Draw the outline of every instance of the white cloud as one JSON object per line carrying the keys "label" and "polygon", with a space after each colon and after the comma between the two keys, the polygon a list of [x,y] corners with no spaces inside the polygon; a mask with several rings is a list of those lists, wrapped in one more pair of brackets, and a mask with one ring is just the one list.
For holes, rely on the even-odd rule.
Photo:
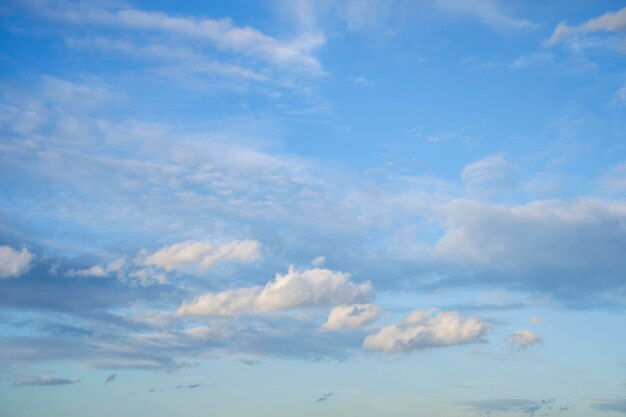
{"label": "white cloud", "polygon": [[542,338],[529,330],[520,330],[513,333],[507,338],[506,342],[509,347],[513,349],[522,350],[528,349],[529,347],[533,346],[542,342]]}
{"label": "white cloud", "polygon": [[72,270],[67,272],[67,275],[71,276],[82,277],[105,277],[110,274],[103,266],[99,265],[95,265],[87,269],[77,270]]}
{"label": "white cloud", "polygon": [[515,185],[515,175],[516,167],[500,155],[492,155],[467,165],[463,169],[461,173],[461,180],[469,191],[487,191],[496,192],[505,191],[511,188]]}
{"label": "white cloud", "polygon": [[534,28],[537,25],[527,20],[514,18],[505,13],[495,0],[436,0],[437,6],[451,12],[467,14],[475,18],[488,25],[498,29],[516,29],[514,30]]}
{"label": "white cloud", "polygon": [[371,298],[372,287],[369,282],[358,284],[350,281],[350,274],[318,268],[301,271],[290,268],[286,275],[276,274],[275,278],[264,286],[257,286],[230,290],[214,293],[208,293],[183,303],[178,310],[179,315],[227,316],[243,313],[260,313],[306,307],[327,306],[334,306],[366,301]]}
{"label": "white cloud", "polygon": [[81,25],[100,26],[123,30],[131,30],[149,33],[159,33],[168,38],[177,38],[202,41],[220,51],[228,51],[240,54],[244,57],[253,56],[280,67],[293,69],[313,75],[320,75],[324,73],[319,62],[312,52],[322,46],[326,41],[322,33],[307,33],[288,41],[279,40],[251,27],[235,25],[229,18],[220,19],[200,18],[170,15],[162,12],[153,12],[134,9],[117,9],[100,7],[96,5],[84,3],[64,3],[53,8],[39,2],[27,2],[33,12],[46,18]]}
{"label": "white cloud", "polygon": [[537,316],[532,316],[529,320],[530,323],[534,325],[538,325],[541,324],[541,319]]}
{"label": "white cloud", "polygon": [[19,251],[15,250],[9,246],[0,246],[0,279],[20,276],[29,270],[34,257],[25,246]]}
{"label": "white cloud", "polygon": [[337,330],[346,328],[359,327],[372,323],[377,320],[380,314],[380,307],[374,304],[355,304],[357,305],[340,306],[334,307],[329,314],[327,321],[320,327],[325,330]]}
{"label": "white cloud", "polygon": [[364,348],[375,350],[381,350],[389,352],[402,352],[421,349],[475,343],[482,341],[483,336],[491,329],[491,325],[477,318],[462,318],[456,311],[438,312],[434,310],[420,311],[418,310],[409,315],[403,322],[385,327],[378,332],[367,336],[363,343]]}
{"label": "white cloud", "polygon": [[321,256],[317,257],[311,261],[311,264],[317,267],[319,267],[323,266],[326,262],[326,258],[324,256]]}
{"label": "white cloud", "polygon": [[253,240],[244,240],[240,241],[235,241],[216,247],[207,242],[197,241],[187,241],[167,246],[144,258],[139,260],[140,264],[160,267],[168,271],[179,269],[190,268],[208,269],[221,262],[235,262],[248,263],[257,260],[260,255],[260,243]]}
{"label": "white cloud", "polygon": [[587,34],[597,32],[626,32],[626,7],[614,12],[608,12],[601,16],[591,19],[584,23],[578,26],[571,26],[563,22],[559,23],[549,39],[546,43],[549,47],[558,43],[567,41],[579,34]]}

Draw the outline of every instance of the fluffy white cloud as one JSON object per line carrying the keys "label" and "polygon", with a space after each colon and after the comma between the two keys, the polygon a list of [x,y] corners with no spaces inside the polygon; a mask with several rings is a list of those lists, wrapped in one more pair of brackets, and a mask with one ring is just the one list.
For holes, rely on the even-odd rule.
{"label": "fluffy white cloud", "polygon": [[227,316],[242,313],[259,313],[305,307],[324,306],[334,306],[366,301],[371,298],[372,287],[369,282],[358,284],[350,281],[350,274],[318,268],[301,271],[290,268],[286,275],[276,274],[275,278],[264,286],[257,286],[230,290],[214,293],[209,293],[183,303],[178,310],[179,315]]}
{"label": "fluffy white cloud", "polygon": [[605,32],[626,32],[626,7],[618,11],[605,13],[604,15],[591,19],[579,26],[570,26],[563,22],[558,24],[550,38],[547,42],[548,45],[553,45],[566,40],[580,33]]}
{"label": "fluffy white cloud", "polygon": [[202,269],[208,269],[220,262],[233,261],[245,263],[254,261],[259,258],[261,246],[259,242],[252,240],[245,240],[241,241],[235,241],[216,247],[207,242],[195,241],[188,241],[164,247],[156,252],[140,260],[140,264],[156,266],[169,271],[177,269],[196,267]]}
{"label": "fluffy white cloud", "polygon": [[437,312],[433,310],[422,311],[418,310],[409,315],[403,322],[385,327],[378,332],[366,337],[363,343],[364,348],[392,352],[400,352],[437,347],[441,347],[480,342],[485,333],[491,329],[491,325],[477,318],[462,318],[456,311],[444,312]]}
{"label": "fluffy white cloud", "polygon": [[364,326],[377,320],[380,314],[380,307],[374,304],[355,304],[357,305],[340,306],[334,307],[329,314],[327,321],[320,327],[325,330],[336,330],[348,328]]}
{"label": "fluffy white cloud", "polygon": [[0,279],[5,278],[15,277],[23,274],[29,270],[34,257],[25,246],[19,251],[15,250],[9,246],[0,246]]}
{"label": "fluffy white cloud", "polygon": [[532,346],[538,344],[542,342],[542,338],[529,330],[519,330],[521,331],[516,331],[509,336],[506,341],[507,345],[512,349],[523,350],[527,349]]}

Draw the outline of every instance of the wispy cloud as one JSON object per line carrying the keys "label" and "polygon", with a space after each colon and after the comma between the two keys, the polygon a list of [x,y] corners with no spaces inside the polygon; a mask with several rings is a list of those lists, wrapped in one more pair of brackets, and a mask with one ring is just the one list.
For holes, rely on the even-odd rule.
{"label": "wispy cloud", "polygon": [[72,378],[70,379],[66,378],[52,377],[34,377],[36,378],[22,380],[14,382],[14,386],[18,387],[29,386],[50,386],[67,385],[74,384],[80,382],[80,379],[76,378]]}

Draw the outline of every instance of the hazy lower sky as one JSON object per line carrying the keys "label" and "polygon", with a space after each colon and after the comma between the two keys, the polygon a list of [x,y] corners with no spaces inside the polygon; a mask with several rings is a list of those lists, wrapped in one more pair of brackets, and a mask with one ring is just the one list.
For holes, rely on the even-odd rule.
{"label": "hazy lower sky", "polygon": [[106,1],[3,0],[0,4],[0,411],[1,417],[201,417],[473,417],[608,417],[626,415],[626,5],[623,1],[422,0]]}

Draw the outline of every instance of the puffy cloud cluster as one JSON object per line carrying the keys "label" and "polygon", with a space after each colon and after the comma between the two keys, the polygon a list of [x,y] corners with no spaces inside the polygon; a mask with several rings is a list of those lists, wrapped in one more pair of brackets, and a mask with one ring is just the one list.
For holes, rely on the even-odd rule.
{"label": "puffy cloud cluster", "polygon": [[322,329],[327,330],[336,330],[364,326],[377,320],[380,314],[380,307],[374,304],[355,304],[357,305],[338,306],[333,308],[329,314],[327,321],[322,325]]}
{"label": "puffy cloud cluster", "polygon": [[507,345],[512,349],[521,350],[525,350],[534,345],[542,343],[542,338],[533,332],[529,330],[519,330],[521,331],[516,331],[509,336],[506,341]]}
{"label": "puffy cloud cluster", "polygon": [[216,247],[207,242],[195,241],[188,241],[179,243],[164,247],[152,254],[146,256],[141,262],[145,265],[159,267],[167,271],[186,268],[192,268],[207,269],[212,267],[219,262],[234,261],[244,263],[253,261],[259,258],[261,245],[258,241],[252,240],[244,240],[240,241],[235,241]]}
{"label": "puffy cloud cluster", "polygon": [[350,274],[324,269],[317,268],[301,271],[291,268],[285,275],[276,274],[275,278],[264,286],[258,286],[208,293],[182,304],[178,310],[178,315],[228,316],[243,313],[260,313],[306,307],[343,305],[368,301],[372,296],[372,288],[370,282],[360,283],[355,283],[350,280]]}
{"label": "puffy cloud cluster", "polygon": [[403,322],[387,326],[376,333],[370,335],[363,341],[363,346],[368,349],[392,352],[404,352],[413,350],[481,342],[485,334],[491,329],[491,325],[477,318],[462,318],[459,313],[454,311],[440,312],[433,310],[422,311],[418,310],[409,315]]}
{"label": "puffy cloud cluster", "polygon": [[0,279],[5,278],[16,277],[23,274],[29,270],[34,257],[25,246],[19,251],[18,251],[9,246],[0,246]]}

